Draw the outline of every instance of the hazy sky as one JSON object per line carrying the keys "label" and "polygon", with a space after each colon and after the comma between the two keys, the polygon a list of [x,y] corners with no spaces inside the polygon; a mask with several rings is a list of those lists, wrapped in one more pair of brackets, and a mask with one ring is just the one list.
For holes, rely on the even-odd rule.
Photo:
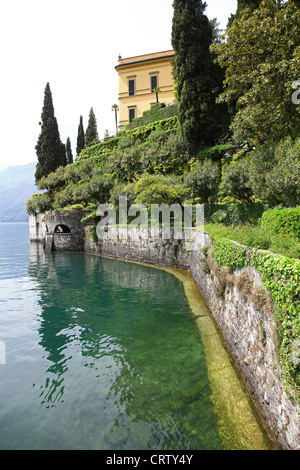
{"label": "hazy sky", "polygon": [[[83,115],[84,129],[87,125],[89,112],[92,106],[97,119],[99,137],[103,138],[105,128],[114,131],[114,115],[111,109],[111,105],[118,102],[118,77],[115,68],[120,53],[123,58],[132,56],[171,49],[171,30],[173,11],[172,0],[118,0],[111,1],[93,0],[10,0],[1,2],[0,13],[1,66],[0,87],[1,123],[1,138],[0,169],[4,167],[29,163],[37,160],[34,148],[40,132],[39,124],[43,103],[45,85],[49,81],[62,142],[70,136],[74,157],[76,153],[77,130],[80,116]],[[208,6],[206,12],[209,19],[217,17],[221,27],[225,28],[229,16],[236,11],[237,0],[207,0]]]}

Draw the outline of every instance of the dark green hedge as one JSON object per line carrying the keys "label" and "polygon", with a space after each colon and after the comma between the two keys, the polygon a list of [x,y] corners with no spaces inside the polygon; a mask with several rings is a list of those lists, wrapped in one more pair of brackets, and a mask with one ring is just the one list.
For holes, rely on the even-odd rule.
{"label": "dark green hedge", "polygon": [[151,106],[150,110],[145,111],[141,117],[134,119],[132,123],[131,123],[126,126],[126,130],[131,130],[141,126],[144,126],[155,122],[173,117],[178,115],[178,105],[177,103],[167,106],[163,103],[158,103]]}
{"label": "dark green hedge", "polygon": [[261,220],[261,225],[266,231],[270,231],[272,233],[280,233],[293,236],[300,239],[300,206],[294,208],[286,209],[284,208],[272,209],[265,212],[264,213]]}

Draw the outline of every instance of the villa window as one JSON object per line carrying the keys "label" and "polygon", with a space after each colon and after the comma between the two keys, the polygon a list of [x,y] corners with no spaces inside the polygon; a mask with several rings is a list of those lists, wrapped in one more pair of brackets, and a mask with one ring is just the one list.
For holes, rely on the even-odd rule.
{"label": "villa window", "polygon": [[151,76],[151,92],[154,92],[152,91],[158,88],[158,77],[156,76]]}
{"label": "villa window", "polygon": [[130,80],[128,81],[129,91],[129,96],[131,96],[135,95],[135,80]]}
{"label": "villa window", "polygon": [[136,116],[136,112],[135,108],[130,108],[129,111],[129,121],[130,123],[134,120]]}

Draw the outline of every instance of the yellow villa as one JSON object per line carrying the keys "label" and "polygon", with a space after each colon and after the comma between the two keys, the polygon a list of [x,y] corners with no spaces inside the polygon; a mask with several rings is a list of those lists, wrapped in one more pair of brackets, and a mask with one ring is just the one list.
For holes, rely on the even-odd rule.
{"label": "yellow villa", "polygon": [[119,76],[119,130],[123,130],[126,124],[130,123],[135,118],[142,116],[143,112],[147,110],[157,102],[157,96],[155,90],[159,89],[158,97],[159,101],[167,105],[175,102],[174,93],[174,86],[171,62],[175,54],[173,50],[170,50],[162,52],[154,53],[122,59],[119,55],[118,65],[115,67]]}

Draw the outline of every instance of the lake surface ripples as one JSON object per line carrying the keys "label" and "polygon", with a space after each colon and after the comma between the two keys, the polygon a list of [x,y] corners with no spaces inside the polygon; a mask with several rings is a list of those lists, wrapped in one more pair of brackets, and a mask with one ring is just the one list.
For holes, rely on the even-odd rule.
{"label": "lake surface ripples", "polygon": [[0,449],[104,449],[108,450],[147,449],[224,449],[224,441],[220,433],[218,418],[213,402],[203,343],[182,283],[170,273],[145,266],[80,254],[45,254],[40,245],[28,243],[28,224],[0,224],[0,343],[5,346],[5,358],[0,365]]}

